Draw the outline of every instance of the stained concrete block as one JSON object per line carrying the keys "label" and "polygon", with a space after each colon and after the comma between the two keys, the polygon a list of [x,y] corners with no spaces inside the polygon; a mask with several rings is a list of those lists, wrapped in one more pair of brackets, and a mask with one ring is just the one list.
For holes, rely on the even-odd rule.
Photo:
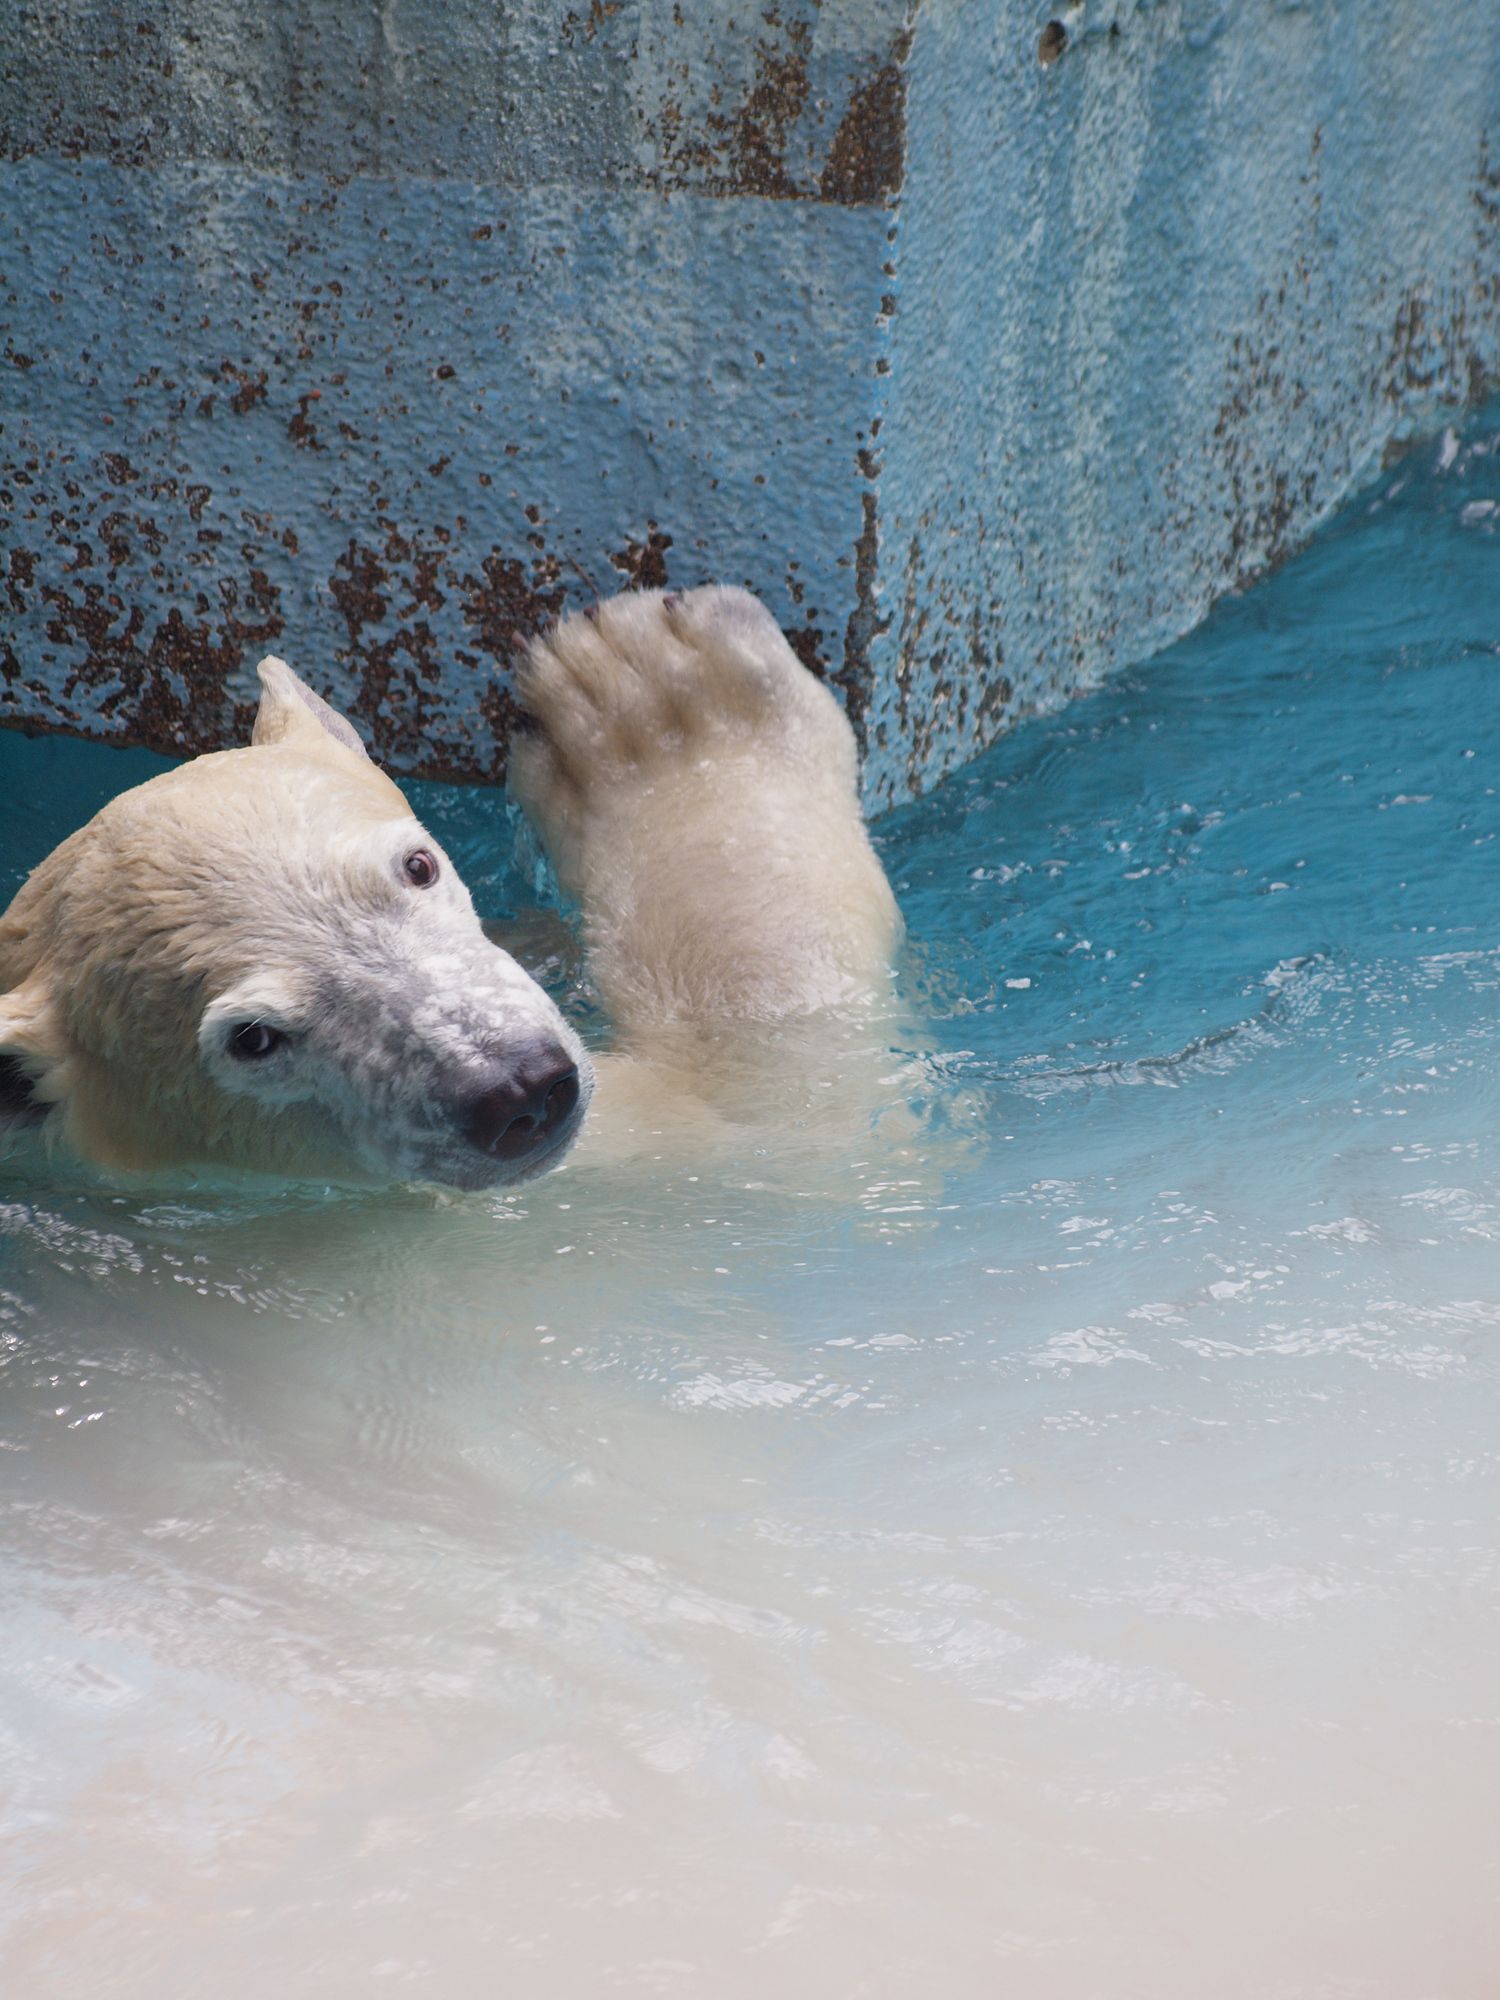
{"label": "stained concrete block", "polygon": [[514,645],[561,609],[626,583],[741,580],[768,598],[804,659],[838,686],[865,740],[872,803],[919,791],[1018,717],[1163,644],[1297,543],[1396,438],[1500,376],[1500,7],[1437,10],[1413,0],[1101,0],[1055,12],[1009,0],[794,0],[756,10],[656,0],[384,0],[18,2],[0,14],[3,577],[11,616],[0,634],[0,718],[191,751],[235,739],[247,726],[255,659],[274,647],[351,712],[397,770],[488,780],[503,773]]}

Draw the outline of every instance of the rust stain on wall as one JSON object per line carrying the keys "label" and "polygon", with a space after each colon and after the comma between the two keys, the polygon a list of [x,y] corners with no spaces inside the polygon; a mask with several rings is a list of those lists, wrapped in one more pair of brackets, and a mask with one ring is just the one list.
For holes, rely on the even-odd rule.
{"label": "rust stain on wall", "polygon": [[795,22],[787,30],[788,46],[780,50],[764,42],[757,46],[757,76],[742,104],[731,117],[710,111],[705,120],[707,151],[717,155],[724,190],[782,199],[797,198],[801,189],[787,167],[785,156],[790,132],[805,108],[809,94],[807,58],[811,45],[811,28],[805,23]]}
{"label": "rust stain on wall", "polygon": [[899,191],[905,163],[906,61],[911,36],[903,34],[892,53],[892,60],[852,92],[847,109],[836,131],[818,182],[821,200],[851,206],[881,201]]}
{"label": "rust stain on wall", "polygon": [[856,601],[846,625],[841,666],[827,676],[843,691],[847,713],[863,752],[867,746],[866,720],[871,698],[872,674],[870,651],[873,643],[887,628],[890,620],[881,616],[878,605],[879,517],[876,493],[866,490],[862,496],[862,526],[854,548]]}
{"label": "rust stain on wall", "polygon": [[[506,682],[517,650],[558,616],[565,600],[560,561],[542,545],[527,559],[492,550],[481,559],[477,576],[468,566],[457,529],[439,525],[419,536],[384,521],[384,541],[377,547],[351,539],[327,585],[348,628],[348,643],[340,658],[356,675],[356,690],[348,705],[382,757],[429,777],[497,782],[504,777],[509,731],[516,710]],[[453,665],[460,670],[456,688],[469,690],[492,730],[488,737],[466,726],[462,712],[455,714]],[[471,644],[451,644],[455,610]]]}
{"label": "rust stain on wall", "polygon": [[643,542],[628,537],[625,547],[611,554],[609,559],[612,568],[625,579],[625,587],[632,589],[665,588],[668,582],[667,551],[673,546],[673,536],[660,531],[656,523],[652,521],[647,523],[647,533]]}
{"label": "rust stain on wall", "polygon": [[896,36],[885,59],[860,65],[830,86],[815,66],[814,28],[809,20],[787,19],[773,6],[762,15],[767,32],[755,43],[753,74],[736,101],[726,84],[713,85],[706,108],[700,101],[701,80],[686,63],[665,81],[660,102],[647,128],[659,156],[651,178],[656,187],[727,197],[746,195],[781,201],[809,201],[839,206],[879,205],[898,191],[905,167],[905,64],[912,36],[906,28]]}

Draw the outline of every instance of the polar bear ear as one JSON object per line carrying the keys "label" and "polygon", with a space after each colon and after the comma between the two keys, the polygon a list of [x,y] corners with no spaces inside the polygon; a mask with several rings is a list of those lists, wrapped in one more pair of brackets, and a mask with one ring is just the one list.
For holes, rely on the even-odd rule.
{"label": "polar bear ear", "polygon": [[24,985],[0,996],[0,1132],[40,1123],[64,1094],[63,1081],[66,1066],[64,1038],[47,981],[36,973]]}
{"label": "polar bear ear", "polygon": [[263,746],[299,740],[325,748],[329,738],[362,759],[368,759],[367,749],[353,725],[307,685],[280,658],[267,655],[257,669],[262,691],[251,744]]}

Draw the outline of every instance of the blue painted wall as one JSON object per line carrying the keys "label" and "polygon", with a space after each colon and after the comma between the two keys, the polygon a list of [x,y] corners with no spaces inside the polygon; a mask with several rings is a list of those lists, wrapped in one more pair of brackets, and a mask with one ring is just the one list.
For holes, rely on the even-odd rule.
{"label": "blue painted wall", "polygon": [[1202,0],[1091,4],[1060,15],[1068,46],[1051,65],[1017,62],[1017,10],[973,3],[924,9],[910,55],[907,167],[897,217],[898,302],[879,500],[883,629],[872,649],[875,754],[921,781],[964,757],[1004,719],[1048,703],[1182,635],[1226,589],[1241,587],[1296,546],[1396,439],[1478,393],[1500,362],[1500,4],[1449,12],[1400,0]]}
{"label": "blue painted wall", "polygon": [[1411,0],[1096,0],[1055,13],[1009,0],[793,0],[765,11],[642,0],[478,4],[49,0],[0,12],[0,468],[7,619],[0,631],[0,716],[189,750],[232,739],[246,724],[255,659],[274,647],[354,713],[397,768],[481,779],[503,771],[514,644],[560,608],[629,582],[740,579],[767,596],[807,661],[835,680],[867,738],[873,803],[921,789],[1020,715],[1163,643],[1302,538],[1389,443],[1500,374],[1500,6],[1441,11]]}

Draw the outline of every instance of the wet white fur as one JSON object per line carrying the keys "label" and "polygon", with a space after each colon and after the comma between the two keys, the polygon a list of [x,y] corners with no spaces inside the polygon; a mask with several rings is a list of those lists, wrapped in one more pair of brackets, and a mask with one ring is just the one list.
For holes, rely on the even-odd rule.
{"label": "wet white fur", "polygon": [[[552,1036],[588,1067],[576,1038],[548,997],[514,960],[487,940],[460,878],[394,786],[331,722],[281,661],[267,660],[253,746],[201,757],[116,798],[31,874],[0,922],[0,1052],[19,1058],[47,1112],[46,1137],[105,1167],[147,1170],[206,1164],[339,1179],[424,1179],[473,1186],[518,1176],[464,1141],[457,1104],[506,1048]],[[261,1063],[236,1062],[226,1044],[234,1023],[256,1020],[287,1030],[293,1041]],[[439,882],[419,891],[404,876],[402,861],[417,846],[438,856]]]}
{"label": "wet white fur", "polygon": [[561,881],[581,905],[590,970],[626,1048],[653,1043],[667,1031],[737,1022],[773,1022],[855,1004],[883,987],[901,926],[895,901],[865,832],[853,734],[837,700],[796,659],[768,610],[743,589],[707,587],[681,594],[634,592],[569,618],[533,648],[521,687],[524,703],[540,727],[513,749],[511,787],[540,831]]}
{"label": "wet white fur", "polygon": [[[54,1136],[103,1166],[145,1169],[207,1163],[306,1175],[479,1183],[507,1170],[474,1160],[441,1105],[454,1074],[527,1037],[555,1036],[588,1068],[575,1038],[541,988],[483,936],[464,887],[394,786],[362,755],[352,729],[271,659],[252,747],[202,757],[116,799],[36,870],[0,921],[0,1052],[21,1059]],[[885,991],[900,918],[860,818],[855,743],[838,703],[796,660],[769,614],[745,591],[711,587],[682,595],[630,594],[566,621],[531,653],[521,691],[537,727],[514,747],[512,782],[582,913],[590,970],[619,1032],[599,1109],[623,1127],[645,1120],[658,1130],[713,1105],[723,1049],[769,1039],[778,1024],[850,1016]],[[247,1018],[286,1028],[294,1043],[261,1064],[237,1063],[227,1052],[227,1030]],[[438,887],[413,891],[400,864],[416,844],[440,854]]]}

